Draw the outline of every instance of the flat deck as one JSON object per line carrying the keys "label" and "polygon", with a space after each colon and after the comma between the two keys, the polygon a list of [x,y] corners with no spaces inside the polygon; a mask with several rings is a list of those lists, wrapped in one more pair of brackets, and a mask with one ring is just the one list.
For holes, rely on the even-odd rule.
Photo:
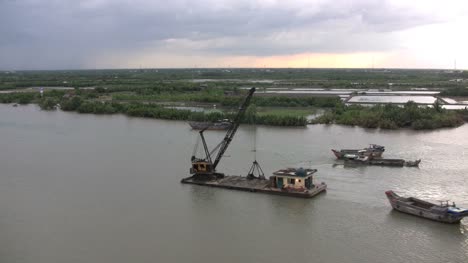
{"label": "flat deck", "polygon": [[244,191],[266,193],[271,194],[305,198],[310,198],[326,190],[327,186],[324,182],[316,185],[311,189],[304,191],[298,191],[283,189],[274,188],[269,186],[269,180],[263,179],[252,179],[250,180],[245,177],[241,176],[224,176],[226,177],[217,180],[205,181],[200,180],[196,180],[192,177],[185,178],[181,180],[181,183],[187,184],[191,184],[222,188]]}

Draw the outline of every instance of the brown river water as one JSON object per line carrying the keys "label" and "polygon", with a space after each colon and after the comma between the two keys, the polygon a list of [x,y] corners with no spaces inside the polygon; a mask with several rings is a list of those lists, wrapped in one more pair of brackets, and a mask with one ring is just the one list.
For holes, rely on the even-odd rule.
{"label": "brown river water", "polygon": [[[318,168],[316,181],[325,181],[329,187],[327,193],[310,200],[180,184],[180,179],[187,176],[192,152],[197,136],[185,122],[132,118],[120,115],[110,116],[83,115],[58,111],[46,112],[32,106],[0,105],[0,263],[66,263],[181,262],[337,262],[379,263],[406,262],[468,262],[468,218],[455,225],[443,224],[392,211],[383,191],[391,189],[403,195],[411,195],[434,201],[449,199],[462,207],[468,207],[468,124],[454,129],[420,132],[407,130],[391,131],[369,130],[353,127],[315,125],[304,128],[288,128],[241,126],[218,169],[228,174],[246,174],[254,158],[252,151],[256,133],[257,159],[267,175],[288,165]],[[336,163],[330,148],[359,148],[370,143],[386,145],[385,156],[412,160],[422,158],[421,168],[347,167]],[[213,131],[205,133],[211,147],[221,139],[225,133]]]}

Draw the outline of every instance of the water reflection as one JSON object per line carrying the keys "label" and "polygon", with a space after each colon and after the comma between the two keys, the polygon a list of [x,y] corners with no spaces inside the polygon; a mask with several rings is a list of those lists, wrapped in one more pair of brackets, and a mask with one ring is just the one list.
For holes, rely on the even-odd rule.
{"label": "water reflection", "polygon": [[[463,223],[457,224],[451,224],[438,222],[416,216],[400,212],[393,209],[389,206],[389,211],[386,219],[386,223],[390,225],[397,225],[402,229],[399,231],[413,231],[419,233],[430,233],[434,234],[438,236],[443,236],[458,237],[460,241],[464,241],[467,236],[465,232],[467,227]],[[427,234],[428,238],[431,234]]]}

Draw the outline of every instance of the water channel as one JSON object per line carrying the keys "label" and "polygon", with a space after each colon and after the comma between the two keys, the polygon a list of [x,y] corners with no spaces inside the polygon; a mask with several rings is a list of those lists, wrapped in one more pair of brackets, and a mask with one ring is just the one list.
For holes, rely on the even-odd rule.
{"label": "water channel", "polygon": [[[180,184],[180,179],[187,176],[196,135],[185,122],[134,118],[118,115],[108,116],[86,115],[56,111],[42,111],[36,106],[22,106],[0,105],[0,262],[11,263],[100,262],[269,262],[370,262],[427,262],[468,262],[468,219],[457,225],[443,224],[392,211],[383,191],[391,189],[402,195],[411,195],[434,201],[450,199],[462,207],[468,207],[468,124],[458,128],[424,132],[407,130],[383,131],[333,125],[315,125],[304,128],[279,128],[263,126],[241,126],[218,169],[228,174],[246,174],[253,160],[254,137],[256,133],[257,159],[267,174],[284,167],[297,166],[318,168],[317,181],[325,181],[329,187],[327,193],[310,200]],[[423,159],[420,168],[348,167],[336,163],[330,148],[361,148],[369,143],[386,145],[385,156],[406,159]],[[209,145],[213,146],[223,137],[224,132],[205,132]]]}

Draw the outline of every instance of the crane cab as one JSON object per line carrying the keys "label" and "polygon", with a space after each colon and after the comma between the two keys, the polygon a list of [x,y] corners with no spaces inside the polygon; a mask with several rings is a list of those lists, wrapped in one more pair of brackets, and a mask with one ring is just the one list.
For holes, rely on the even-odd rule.
{"label": "crane cab", "polygon": [[192,166],[190,169],[190,173],[193,174],[213,174],[215,170],[214,169],[213,164],[209,162],[207,162],[203,160],[204,161],[196,161],[192,162]]}

